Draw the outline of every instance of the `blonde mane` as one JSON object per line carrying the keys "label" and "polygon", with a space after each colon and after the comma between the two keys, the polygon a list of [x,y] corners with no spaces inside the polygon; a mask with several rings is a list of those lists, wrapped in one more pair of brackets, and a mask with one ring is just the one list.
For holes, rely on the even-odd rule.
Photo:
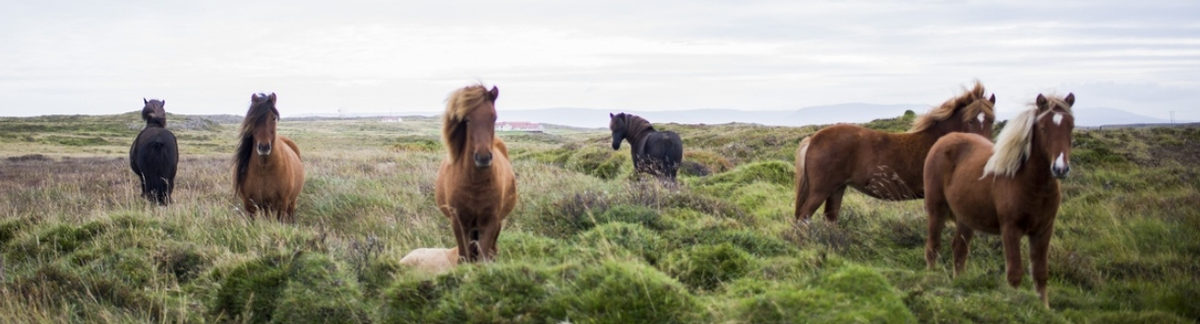
{"label": "blonde mane", "polygon": [[488,89],[481,84],[475,84],[457,90],[448,97],[446,108],[442,116],[442,141],[447,146],[452,161],[456,161],[458,157],[461,153],[466,141],[466,130],[463,124],[466,115],[489,99]]}
{"label": "blonde mane", "polygon": [[1039,109],[1034,103],[1031,108],[1020,113],[1008,122],[997,137],[996,144],[993,149],[993,153],[985,165],[982,178],[990,174],[1010,177],[1014,176],[1031,154],[1032,146],[1033,131],[1035,122],[1045,114],[1053,112],[1055,107],[1062,107],[1066,114],[1071,114],[1070,106],[1063,99],[1056,96],[1045,96],[1049,109],[1039,114]]}
{"label": "blonde mane", "polygon": [[[949,118],[960,108],[964,108],[969,109],[962,114],[965,122],[983,113],[990,118],[994,118],[993,104],[984,97],[986,91],[981,82],[977,80],[972,89],[966,91],[962,94],[945,102],[940,106],[917,118],[908,133],[917,133],[925,131],[932,127],[939,122]],[[971,105],[979,100],[980,105]]]}

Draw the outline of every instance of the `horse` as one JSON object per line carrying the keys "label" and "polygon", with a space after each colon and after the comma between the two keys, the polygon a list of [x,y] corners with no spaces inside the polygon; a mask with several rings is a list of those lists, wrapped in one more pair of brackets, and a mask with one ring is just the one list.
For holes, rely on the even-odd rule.
{"label": "horse", "polygon": [[160,205],[165,206],[169,204],[174,187],[178,161],[178,148],[176,138],[172,132],[166,129],[166,114],[164,109],[165,101],[159,100],[147,100],[143,97],[144,105],[141,116],[146,123],[145,127],[137,136],[131,146],[129,157],[130,167],[140,180],[142,196],[147,199]]}
{"label": "horse", "polygon": [[276,134],[276,125],[279,119],[279,113],[275,105],[277,98],[275,93],[268,94],[252,94],[250,107],[241,125],[239,134],[240,139],[234,158],[234,193],[241,198],[246,213],[253,217],[260,209],[267,214],[274,213],[278,221],[293,222],[297,199],[304,185],[305,177],[300,152],[296,143],[286,137]]}
{"label": "horse", "polygon": [[1049,307],[1046,289],[1048,273],[1048,250],[1061,197],[1059,180],[1065,178],[1070,170],[1070,155],[1074,120],[1071,109],[1075,100],[1073,93],[1064,98],[1048,97],[1039,94],[1033,107],[1014,117],[1000,133],[994,146],[987,138],[972,134],[954,134],[945,136],[934,145],[927,156],[924,169],[925,191],[925,209],[928,215],[929,231],[925,252],[927,268],[933,269],[939,255],[942,228],[947,221],[955,221],[955,234],[952,242],[954,267],[953,276],[958,276],[965,267],[970,243],[975,231],[1001,235],[1007,270],[1007,282],[1013,287],[1019,286],[1024,275],[1020,253],[1022,236],[1029,236],[1030,256],[1036,289],[1044,305]]}
{"label": "horse", "polygon": [[682,161],[683,149],[682,141],[677,133],[670,131],[656,131],[652,125],[647,120],[635,115],[623,113],[614,114],[610,113],[610,128],[613,140],[612,146],[614,150],[619,150],[622,140],[630,142],[632,161],[637,172],[650,174],[659,177],[665,177],[674,182],[676,178],[678,168]]}
{"label": "horse", "polygon": [[494,103],[498,97],[498,89],[494,86],[489,90],[481,85],[471,85],[453,92],[447,100],[446,109],[442,116],[442,140],[449,152],[439,169],[435,186],[435,197],[438,208],[450,220],[457,244],[457,255],[467,262],[488,261],[493,259],[497,252],[498,237],[506,216],[512,212],[518,200],[516,180],[505,143],[493,133],[497,115]]}
{"label": "horse", "polygon": [[839,124],[827,127],[802,140],[797,150],[795,159],[796,179],[795,218],[806,225],[814,212],[824,203],[825,219],[837,223],[843,196],[848,185],[873,198],[893,201],[923,198],[922,163],[930,148],[942,136],[955,132],[968,132],[990,137],[994,120],[995,95],[984,99],[985,90],[982,84],[976,80],[974,87],[934,108],[914,121],[913,126],[906,133],[886,133],[851,124]]}

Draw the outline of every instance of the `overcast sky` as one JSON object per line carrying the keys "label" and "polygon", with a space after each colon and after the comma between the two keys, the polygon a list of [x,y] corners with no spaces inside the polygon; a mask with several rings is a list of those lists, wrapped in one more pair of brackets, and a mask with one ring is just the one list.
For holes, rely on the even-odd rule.
{"label": "overcast sky", "polygon": [[777,110],[847,102],[935,105],[954,95],[977,77],[996,95],[1000,111],[1018,110],[1040,92],[1076,93],[1078,108],[1115,107],[1154,117],[1200,120],[1200,0],[978,1],[624,1],[275,1],[0,1],[0,115],[109,114],[140,110],[142,97],[166,99],[168,112],[191,114],[244,114],[252,92],[276,92],[283,116],[312,113],[441,111],[447,93],[478,80],[500,88],[499,110],[570,107],[622,110],[672,110],[702,108]]}

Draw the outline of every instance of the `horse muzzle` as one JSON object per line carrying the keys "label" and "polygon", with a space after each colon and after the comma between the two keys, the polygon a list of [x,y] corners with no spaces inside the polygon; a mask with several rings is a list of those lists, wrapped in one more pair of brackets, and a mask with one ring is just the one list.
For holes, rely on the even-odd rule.
{"label": "horse muzzle", "polygon": [[269,156],[272,150],[271,144],[258,144],[256,148],[258,155],[263,156]]}
{"label": "horse muzzle", "polygon": [[475,154],[473,156],[476,167],[483,168],[489,167],[492,163],[493,158],[492,154],[488,153],[489,154]]}
{"label": "horse muzzle", "polygon": [[1062,179],[1066,177],[1070,171],[1070,167],[1069,163],[1065,161],[1064,154],[1060,154],[1051,165],[1051,173],[1055,178]]}

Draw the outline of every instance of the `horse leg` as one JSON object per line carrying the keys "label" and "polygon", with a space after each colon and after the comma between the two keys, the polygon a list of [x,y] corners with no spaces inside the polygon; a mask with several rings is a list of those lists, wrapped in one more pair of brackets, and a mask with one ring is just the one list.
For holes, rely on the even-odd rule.
{"label": "horse leg", "polygon": [[[831,194],[832,193],[822,186],[816,186],[810,177],[807,193],[803,198],[799,195],[804,193],[798,193],[797,202],[798,202],[795,216],[797,220],[807,224],[812,216]],[[798,203],[803,201],[803,204]]]}
{"label": "horse leg", "polygon": [[974,230],[969,227],[965,224],[961,222],[957,222],[952,244],[954,267],[953,277],[957,277],[964,272],[966,262],[967,262],[969,251],[969,246],[974,234]]}
{"label": "horse leg", "polygon": [[493,260],[498,251],[498,237],[501,230],[502,226],[498,220],[494,219],[487,224],[483,226],[480,235],[480,247],[483,255],[483,259],[489,261]]}
{"label": "horse leg", "polygon": [[1024,272],[1021,257],[1021,246],[1020,242],[1024,233],[1013,224],[1006,224],[1001,226],[1001,235],[1006,263],[1006,269],[1007,281],[1011,287],[1018,287],[1021,283]]}
{"label": "horse leg", "polygon": [[925,205],[928,219],[928,233],[927,242],[925,250],[925,257],[927,264],[927,270],[934,270],[936,266],[940,253],[941,243],[941,234],[944,228],[946,219],[945,216],[945,205],[938,202],[927,199]]}
{"label": "horse leg", "polygon": [[257,211],[257,207],[251,199],[243,197],[243,208],[246,214],[247,214],[252,218],[254,217]]}
{"label": "horse leg", "polygon": [[1030,247],[1031,245],[1030,257],[1032,265],[1032,272],[1037,292],[1045,307],[1049,308],[1047,291],[1048,269],[1048,251],[1050,242],[1052,235],[1052,228],[1030,236]]}
{"label": "horse leg", "polygon": [[842,185],[833,191],[827,199],[824,208],[825,216],[827,220],[836,224],[839,217],[842,200],[846,189],[846,185]]}
{"label": "horse leg", "polygon": [[469,251],[469,246],[470,242],[465,234],[463,227],[456,215],[455,217],[451,217],[452,230],[455,236],[458,248],[459,260],[464,261],[471,262]]}

